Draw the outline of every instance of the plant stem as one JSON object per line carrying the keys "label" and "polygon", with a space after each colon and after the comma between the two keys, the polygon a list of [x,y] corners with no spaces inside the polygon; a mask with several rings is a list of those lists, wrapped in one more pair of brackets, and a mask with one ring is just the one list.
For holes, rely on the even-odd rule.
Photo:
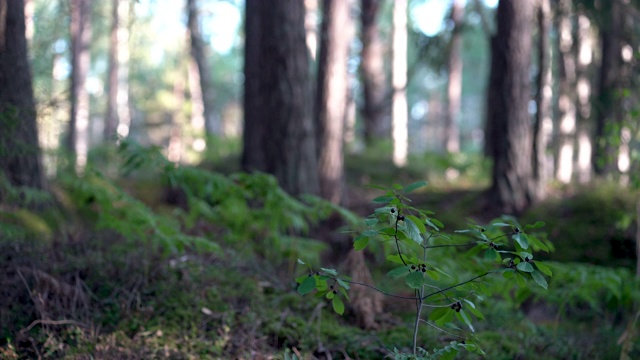
{"label": "plant stem", "polygon": [[413,355],[416,356],[417,354],[417,342],[419,326],[421,318],[421,313],[423,305],[424,299],[423,301],[422,295],[424,292],[424,284],[421,289],[418,293],[416,297],[416,305],[417,305],[415,322],[414,326],[413,341]]}

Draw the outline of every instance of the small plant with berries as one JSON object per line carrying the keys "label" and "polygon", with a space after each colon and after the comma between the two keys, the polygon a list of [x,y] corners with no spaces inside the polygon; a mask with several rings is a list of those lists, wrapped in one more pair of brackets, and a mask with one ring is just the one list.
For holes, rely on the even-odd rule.
{"label": "small plant with berries", "polygon": [[[330,301],[335,312],[341,315],[345,312],[344,300],[349,300],[348,291],[351,286],[366,286],[400,301],[412,301],[416,304],[413,325],[412,352],[406,353],[394,348],[392,354],[395,359],[453,359],[461,349],[483,355],[474,333],[473,320],[485,318],[476,303],[495,295],[490,277],[502,276],[510,287],[525,287],[532,282],[546,289],[548,285],[546,277],[552,276],[552,270],[543,262],[534,259],[533,251],[550,251],[552,245],[545,239],[528,232],[544,226],[543,222],[522,226],[512,216],[504,216],[485,225],[469,222],[468,228],[448,234],[443,231],[445,225],[434,217],[435,213],[412,206],[408,194],[426,185],[423,180],[406,186],[395,185],[391,188],[373,186],[386,193],[372,200],[378,206],[371,215],[364,219],[362,230],[356,233],[354,240],[354,249],[361,250],[370,247],[385,249],[387,263],[391,266],[386,276],[401,280],[413,295],[395,294],[374,285],[353,281],[331,268],[316,269],[298,259],[298,263],[308,268],[306,273],[296,279],[299,293],[305,295],[315,291],[317,297],[323,297]],[[458,339],[429,352],[419,346],[419,330],[421,325],[426,325]]]}

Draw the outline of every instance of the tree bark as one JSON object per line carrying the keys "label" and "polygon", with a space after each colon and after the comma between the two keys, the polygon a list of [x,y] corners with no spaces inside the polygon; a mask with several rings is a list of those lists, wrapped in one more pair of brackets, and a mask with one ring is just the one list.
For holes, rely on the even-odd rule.
{"label": "tree bark", "polygon": [[607,21],[600,26],[601,60],[598,78],[598,85],[596,103],[596,118],[594,142],[596,145],[593,152],[593,164],[595,174],[602,176],[611,173],[615,168],[615,148],[609,139],[611,135],[606,126],[618,122],[615,115],[615,93],[618,87],[618,78],[620,74],[621,58],[621,27],[623,22],[620,4],[618,0],[613,0],[607,3],[604,10]]}
{"label": "tree bark", "polygon": [[577,62],[576,66],[577,86],[576,108],[577,110],[577,128],[576,141],[578,148],[576,167],[577,178],[580,183],[586,183],[590,181],[592,177],[592,129],[591,115],[592,111],[591,105],[592,87],[591,80],[592,76],[591,71],[593,60],[593,42],[591,30],[591,22],[588,17],[583,14],[578,14],[578,25],[576,41]]}
{"label": "tree bark", "polygon": [[197,64],[199,79],[199,84],[202,102],[202,115],[204,119],[204,128],[207,135],[221,135],[221,126],[215,122],[214,115],[214,110],[215,94],[211,83],[210,68],[207,59],[205,42],[203,41],[200,29],[197,0],[187,0],[188,22],[188,26],[190,38],[191,50],[191,55]]}
{"label": "tree bark", "polygon": [[361,23],[362,27],[361,32],[362,39],[361,62],[361,72],[364,94],[363,114],[364,132],[364,138],[367,145],[371,145],[376,140],[388,138],[388,129],[384,123],[385,114],[384,111],[386,90],[385,89],[385,76],[383,52],[383,46],[379,38],[378,16],[380,12],[381,0],[361,0]]}
{"label": "tree bark", "polygon": [[550,176],[551,169],[546,158],[546,152],[551,136],[553,126],[551,116],[552,87],[551,56],[550,38],[551,18],[550,0],[540,0],[537,5],[538,47],[538,67],[539,69],[536,81],[537,85],[536,100],[537,108],[533,131],[533,175],[537,186],[536,193],[536,197],[540,199],[544,198],[546,194],[545,188]]}
{"label": "tree bark", "polygon": [[87,0],[71,0],[71,22],[70,26],[71,38],[71,83],[70,87],[71,105],[71,110],[67,142],[67,147],[72,157],[72,162],[77,172],[82,172],[86,164],[89,144],[88,128],[89,124],[89,95],[86,89],[86,80],[90,64],[91,22],[91,3]]}
{"label": "tree bark", "polygon": [[558,106],[558,116],[559,120],[558,129],[558,141],[556,167],[556,179],[563,183],[568,183],[572,181],[573,171],[574,143],[576,130],[575,88],[576,84],[576,62],[574,49],[573,28],[571,19],[572,9],[571,0],[559,0],[556,21],[559,35],[558,38],[558,46],[559,50],[558,59]]}
{"label": "tree bark", "polygon": [[303,2],[295,0],[285,0],[274,2],[258,0],[246,0],[245,82],[244,103],[245,107],[244,142],[242,162],[244,170],[261,170],[275,175],[282,187],[290,194],[319,193],[313,121],[310,115],[309,59],[305,41],[305,29],[304,25],[305,11]]}
{"label": "tree bark", "polygon": [[342,0],[323,0],[323,17],[320,33],[320,51],[318,57],[318,72],[316,98],[316,126],[318,137],[318,170],[320,183],[321,197],[339,205],[342,199],[343,187],[343,151],[345,118],[347,114],[347,70],[348,54],[351,37],[345,29],[350,21],[350,2]]}
{"label": "tree bark", "polygon": [[103,140],[108,143],[114,140],[116,136],[116,131],[118,124],[118,105],[117,101],[118,93],[118,48],[119,44],[118,37],[118,30],[120,26],[118,12],[118,8],[120,0],[112,0],[112,7],[110,37],[108,59],[108,64],[107,85],[108,89],[107,96],[107,107],[105,117],[103,136]]}
{"label": "tree bark", "polygon": [[462,86],[462,68],[463,66],[461,57],[462,37],[462,29],[464,18],[464,3],[460,0],[453,0],[450,19],[454,25],[447,62],[448,74],[449,80],[447,86],[447,110],[445,118],[445,148],[448,153],[458,153],[460,150],[459,127],[457,122],[460,111]]}
{"label": "tree bark", "polygon": [[407,44],[408,40],[407,29],[407,0],[397,0],[394,2],[393,15],[393,32],[392,77],[393,92],[392,103],[392,128],[393,150],[393,161],[395,165],[401,167],[406,165],[408,153],[408,107],[406,95],[407,75]]}
{"label": "tree bark", "polygon": [[532,41],[531,36],[531,27],[533,12],[533,3],[528,1],[510,0],[500,0],[497,12],[497,32],[492,42],[492,72],[498,71],[501,75],[491,74],[494,96],[489,98],[488,107],[492,108],[492,137],[486,140],[493,143],[491,147],[493,160],[492,185],[490,191],[491,199],[504,213],[519,213],[529,206],[535,199],[535,182],[531,165],[532,155],[532,131],[528,105],[530,98],[529,70],[530,66]]}
{"label": "tree bark", "polygon": [[[36,115],[31,76],[27,51],[27,44],[25,36],[25,23],[24,4],[22,0],[0,0],[0,85],[0,129],[0,170],[10,183],[15,186],[26,186],[40,189],[44,187],[44,180],[41,162],[36,121]],[[3,200],[0,192],[0,202]]]}

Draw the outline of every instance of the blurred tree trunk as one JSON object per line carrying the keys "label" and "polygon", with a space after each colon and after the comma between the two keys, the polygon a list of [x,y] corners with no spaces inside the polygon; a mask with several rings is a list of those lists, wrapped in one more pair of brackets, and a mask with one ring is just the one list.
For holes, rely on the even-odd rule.
{"label": "blurred tree trunk", "polygon": [[464,18],[464,4],[462,0],[453,0],[450,19],[454,26],[449,51],[449,55],[447,61],[448,74],[447,95],[447,111],[445,117],[445,148],[448,153],[458,153],[460,149],[459,130],[457,121],[460,111],[461,103],[462,81],[462,68],[463,66],[461,57],[462,35],[462,30]]}
{"label": "blurred tree trunk", "polygon": [[203,124],[193,124],[196,130],[203,129],[207,135],[221,135],[221,126],[215,122],[214,115],[214,100],[215,94],[211,83],[210,68],[207,60],[206,49],[206,45],[202,38],[200,29],[197,0],[187,0],[188,26],[191,48],[191,55],[197,65],[198,72],[193,74],[199,78],[199,87],[194,87],[195,93],[195,99],[200,100],[202,105],[198,110],[202,111]]}
{"label": "blurred tree trunk", "polygon": [[105,142],[110,142],[115,139],[118,122],[118,105],[117,101],[118,93],[118,48],[119,44],[118,37],[118,30],[120,25],[118,13],[118,8],[120,0],[112,0],[112,8],[108,60],[108,64],[107,85],[108,89],[107,96],[107,106],[105,118],[103,137]]}
{"label": "blurred tree trunk", "polygon": [[619,0],[613,0],[606,3],[603,9],[605,20],[600,26],[601,61],[599,70],[596,99],[595,129],[593,159],[594,173],[601,176],[612,173],[615,168],[615,149],[610,138],[617,135],[612,133],[618,122],[616,118],[616,92],[620,75],[621,61],[621,36],[623,17]]}
{"label": "blurred tree trunk", "polygon": [[339,204],[342,200],[344,176],[344,156],[343,152],[345,119],[347,114],[347,66],[350,42],[352,37],[346,29],[350,20],[350,2],[343,0],[322,0],[323,16],[320,33],[320,49],[318,57],[318,72],[316,98],[316,121],[318,152],[318,169],[320,184],[321,196],[334,203]]}
{"label": "blurred tree trunk", "polygon": [[117,32],[118,40],[117,53],[118,73],[117,77],[118,81],[118,93],[116,99],[117,105],[118,121],[117,132],[118,136],[125,137],[129,135],[131,124],[131,114],[129,100],[129,61],[130,57],[129,44],[129,35],[130,19],[133,8],[133,2],[126,0],[120,0],[118,4],[118,18],[119,24]]}
{"label": "blurred tree trunk", "polygon": [[291,194],[319,193],[313,119],[310,114],[309,59],[305,39],[305,29],[304,25],[305,13],[304,3],[296,0],[283,0],[275,2],[259,0],[246,0],[245,44],[244,143],[242,159],[243,169],[264,171],[275,175],[282,187]]}
{"label": "blurred tree trunk", "polygon": [[579,182],[585,183],[591,180],[592,176],[592,124],[591,117],[592,109],[591,105],[592,87],[591,80],[592,76],[593,52],[593,37],[591,29],[592,25],[588,17],[583,14],[578,14],[578,23],[575,49],[577,62],[576,66],[577,88],[576,104],[577,124],[576,142],[578,147],[578,152],[576,164],[576,171]]}
{"label": "blurred tree trunk", "polygon": [[[25,21],[24,4],[22,0],[0,0],[0,85],[0,129],[0,170],[10,183],[15,186],[27,186],[37,188],[44,188],[44,180],[40,156],[40,151],[36,121],[36,115],[31,76],[28,58],[25,34]],[[0,192],[0,202],[3,200]]]}
{"label": "blurred tree trunk", "polygon": [[571,182],[573,174],[574,143],[576,131],[576,61],[574,49],[573,26],[572,22],[573,8],[571,0],[557,0],[556,25],[558,32],[558,91],[557,104],[559,121],[558,126],[558,140],[556,166],[556,179],[563,183],[567,183]]}
{"label": "blurred tree trunk", "polygon": [[393,150],[393,161],[395,165],[401,167],[406,165],[408,152],[408,107],[406,95],[407,75],[407,44],[408,40],[407,29],[407,0],[395,0],[393,9],[392,74],[393,97],[392,98],[392,128]]}
{"label": "blurred tree trunk", "polygon": [[379,17],[381,0],[361,0],[361,22],[362,26],[361,33],[362,40],[361,61],[361,70],[364,93],[363,115],[364,131],[364,138],[367,145],[369,145],[376,140],[388,138],[388,130],[385,126],[384,122],[385,114],[384,110],[385,102],[385,76],[383,52],[383,47],[379,37],[378,17]]}
{"label": "blurred tree trunk", "polygon": [[551,17],[550,0],[539,0],[537,5],[538,39],[538,68],[536,98],[537,110],[533,130],[533,174],[537,187],[536,192],[536,196],[539,200],[545,197],[545,189],[551,173],[551,161],[547,161],[546,151],[550,141],[553,126],[551,116],[552,86],[550,31],[551,25]]}
{"label": "blurred tree trunk", "polygon": [[[488,107],[492,109],[492,136],[486,140],[493,142],[491,147],[493,160],[492,185],[490,192],[490,200],[505,213],[520,213],[535,200],[535,183],[532,166],[532,135],[531,118],[528,112],[530,93],[529,71],[531,62],[533,2],[514,0],[500,0],[497,11],[497,32],[492,40],[492,55],[491,76],[494,96],[489,97]],[[495,74],[496,70],[500,75]]]}
{"label": "blurred tree trunk", "polygon": [[247,0],[245,4],[245,35],[244,58],[244,105],[243,151],[241,161],[242,168],[246,171],[266,171],[266,155],[264,151],[264,141],[267,125],[262,116],[261,112],[265,105],[261,104],[264,100],[260,92],[261,60],[261,55],[262,20],[260,0]]}
{"label": "blurred tree trunk", "polygon": [[306,42],[309,52],[311,61],[315,62],[317,54],[318,46],[318,16],[319,0],[304,0],[306,13],[305,16]]}
{"label": "blurred tree trunk", "polygon": [[72,162],[77,172],[82,172],[86,164],[89,144],[88,128],[89,122],[89,95],[86,89],[86,80],[90,64],[91,26],[91,2],[87,0],[71,0],[71,21],[70,25],[71,43],[71,73],[70,82],[71,110],[67,140],[67,148],[71,155]]}

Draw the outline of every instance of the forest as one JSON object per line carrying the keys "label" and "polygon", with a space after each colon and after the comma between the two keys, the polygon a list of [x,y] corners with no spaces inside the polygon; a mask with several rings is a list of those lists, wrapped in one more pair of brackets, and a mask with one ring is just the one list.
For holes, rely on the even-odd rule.
{"label": "forest", "polygon": [[640,92],[640,0],[0,0],[0,359],[434,359],[571,359],[640,360]]}

